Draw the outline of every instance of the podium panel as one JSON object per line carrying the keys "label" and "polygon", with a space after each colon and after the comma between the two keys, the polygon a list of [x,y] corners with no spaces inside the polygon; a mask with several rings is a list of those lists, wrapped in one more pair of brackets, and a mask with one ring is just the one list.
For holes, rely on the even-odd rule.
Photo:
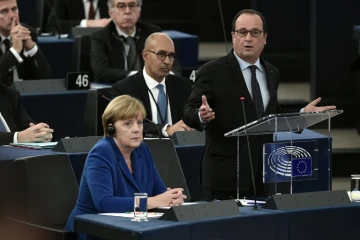
{"label": "podium panel", "polygon": [[71,153],[82,152],[89,152],[91,149],[102,137],[98,136],[93,136],[89,137],[69,138],[62,138],[53,149],[52,151],[61,152]]}

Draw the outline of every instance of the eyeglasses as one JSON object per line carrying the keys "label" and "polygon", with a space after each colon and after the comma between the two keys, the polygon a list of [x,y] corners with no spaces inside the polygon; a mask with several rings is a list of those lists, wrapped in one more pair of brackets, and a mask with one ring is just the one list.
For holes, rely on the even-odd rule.
{"label": "eyeglasses", "polygon": [[10,12],[14,13],[18,13],[18,7],[16,6],[10,9],[6,8],[0,10],[0,15],[6,16],[4,15],[6,15]]}
{"label": "eyeglasses", "polygon": [[128,3],[130,4],[123,3],[119,2],[121,3],[117,3],[116,8],[120,11],[125,11],[128,6],[130,10],[131,11],[132,11],[139,7],[139,4],[138,4],[134,2]]}
{"label": "eyeglasses", "polygon": [[146,51],[156,54],[158,59],[162,61],[163,61],[167,58],[165,57],[168,57],[170,61],[173,61],[175,57],[175,53],[172,52],[168,54],[167,55],[166,51],[163,51],[161,50],[157,52],[149,50]]}
{"label": "eyeglasses", "polygon": [[240,30],[236,30],[233,32],[236,32],[237,36],[242,37],[246,37],[250,31],[250,34],[252,37],[259,37],[263,31],[256,29],[251,30],[249,31],[244,29]]}

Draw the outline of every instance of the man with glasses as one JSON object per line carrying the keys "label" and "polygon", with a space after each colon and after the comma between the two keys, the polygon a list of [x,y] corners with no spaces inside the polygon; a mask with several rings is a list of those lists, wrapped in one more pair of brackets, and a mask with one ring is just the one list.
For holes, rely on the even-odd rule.
{"label": "man with glasses", "polygon": [[[188,126],[198,129],[205,129],[206,137],[205,149],[201,167],[201,181],[204,188],[205,200],[210,201],[216,199],[223,200],[237,198],[237,137],[224,137],[224,134],[238,127],[245,125],[244,116],[246,111],[246,121],[249,123],[262,117],[279,111],[277,96],[277,91],[279,83],[279,70],[260,56],[267,41],[267,26],[263,15],[255,10],[246,9],[239,12],[235,17],[232,24],[232,37],[233,49],[227,56],[219,58],[204,65],[198,70],[197,77],[191,96],[184,109],[182,118]],[[248,148],[245,137],[241,137],[239,146],[240,164],[239,197],[254,197]],[[250,136],[251,153],[257,191],[260,196],[264,194],[264,186],[262,182],[262,143],[272,142],[272,135],[264,135],[262,136]],[[305,112],[323,111],[335,108],[334,106],[324,107],[315,107],[321,99],[316,99],[304,108]],[[245,106],[243,111],[242,102]]]}
{"label": "man with glasses", "polygon": [[54,31],[58,33],[69,33],[72,27],[103,27],[107,25],[111,20],[108,13],[107,0],[55,0],[52,10],[48,18],[47,25],[47,30],[51,32]]}
{"label": "man with glasses", "polygon": [[52,74],[50,66],[43,54],[37,46],[37,36],[34,29],[19,22],[19,12],[16,0],[0,0],[0,36],[1,40],[0,49],[0,78],[2,83],[8,86],[12,85],[13,81],[33,79],[50,79]]}
{"label": "man with glasses", "polygon": [[145,63],[141,57],[141,52],[144,47],[145,40],[152,33],[161,31],[160,27],[138,21],[141,11],[142,0],[108,0],[109,14],[112,20],[105,28],[97,32],[93,33],[91,40],[91,64],[93,72],[95,76],[95,81],[106,83],[114,83],[126,77],[132,71],[139,71]]}
{"label": "man with glasses", "polygon": [[158,135],[158,128],[161,132],[162,136],[166,137],[171,136],[176,131],[183,131],[192,130],[181,119],[181,112],[191,93],[191,85],[188,79],[174,75],[169,75],[171,69],[175,59],[175,48],[172,40],[166,34],[160,33],[153,33],[146,40],[142,55],[145,65],[143,70],[123,80],[118,82],[112,86],[113,97],[125,94],[130,95],[142,101],[146,110],[146,117],[157,124],[157,129],[150,123],[144,123],[144,130],[145,136]]}

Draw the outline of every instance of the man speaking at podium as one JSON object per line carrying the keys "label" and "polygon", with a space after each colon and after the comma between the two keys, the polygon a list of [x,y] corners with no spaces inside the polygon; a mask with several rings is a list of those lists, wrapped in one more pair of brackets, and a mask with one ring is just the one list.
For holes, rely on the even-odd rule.
{"label": "man speaking at podium", "polygon": [[[201,181],[204,188],[205,200],[210,201],[215,199],[222,200],[237,198],[237,142],[235,137],[224,137],[225,133],[245,124],[242,106],[242,100],[246,113],[247,124],[266,115],[280,112],[277,99],[277,91],[279,83],[279,70],[260,56],[267,41],[267,24],[262,14],[254,10],[246,9],[239,12],[235,17],[232,24],[232,38],[233,48],[229,54],[203,65],[198,71],[196,82],[189,100],[184,108],[182,119],[188,126],[198,129],[204,129],[206,133],[205,149],[201,165]],[[240,164],[239,197],[250,197],[254,195],[246,137],[241,137],[239,146]],[[272,135],[264,135],[262,136],[250,136],[249,141],[251,145],[251,153],[257,191],[258,196],[264,195],[264,186],[262,182],[262,143],[272,142]],[[321,107],[315,107],[320,101],[320,97],[302,109],[307,112],[322,111],[336,108],[335,106]]]}

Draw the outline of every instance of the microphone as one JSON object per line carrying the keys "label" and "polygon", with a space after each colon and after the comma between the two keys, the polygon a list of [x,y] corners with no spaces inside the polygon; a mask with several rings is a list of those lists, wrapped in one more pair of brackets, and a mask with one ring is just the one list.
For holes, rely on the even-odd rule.
{"label": "microphone", "polygon": [[248,150],[250,165],[251,174],[254,191],[254,205],[253,209],[256,210],[258,209],[257,202],[257,198],[255,182],[254,170],[253,169],[252,159],[250,147],[249,137],[247,131],[247,126],[246,114],[245,110],[244,103],[245,98],[242,95],[240,98],[242,105],[243,116],[244,116],[245,127],[244,129],[247,140]]}
{"label": "microphone", "polygon": [[220,16],[222,25],[222,29],[223,31],[225,44],[226,54],[229,53],[227,42],[226,32],[224,22],[223,14],[222,9],[221,0],[218,0],[219,6]]}
{"label": "microphone", "polygon": [[[158,138],[161,139],[162,139],[162,135],[160,130],[156,123],[149,119],[145,118],[143,119],[145,120],[154,125],[155,125],[156,128],[158,132]],[[104,95],[101,95],[101,97],[109,101],[110,103],[112,100],[108,98]],[[151,134],[144,134],[148,137],[156,137],[156,134],[155,136]]]}

